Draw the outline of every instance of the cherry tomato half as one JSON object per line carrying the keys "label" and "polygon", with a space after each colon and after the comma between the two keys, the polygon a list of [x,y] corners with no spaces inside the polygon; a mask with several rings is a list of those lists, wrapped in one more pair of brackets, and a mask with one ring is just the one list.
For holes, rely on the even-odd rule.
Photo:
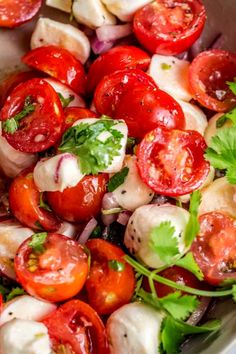
{"label": "cherry tomato half", "polygon": [[91,239],[86,244],[91,253],[91,266],[89,276],[86,282],[86,287],[90,305],[100,314],[109,314],[111,313],[123,305],[130,302],[135,288],[135,276],[132,267],[125,262],[123,258],[125,254],[120,248],[102,239]]}
{"label": "cherry tomato half", "polygon": [[172,0],[155,0],[137,11],[134,17],[133,27],[135,35],[142,45],[151,52],[166,55],[176,55],[188,49],[199,37],[203,29],[206,19],[205,9],[201,0],[184,0],[180,1]]}
{"label": "cherry tomato half", "polygon": [[88,272],[88,257],[82,246],[77,242],[63,235],[52,233],[48,233],[45,241],[42,246],[43,248],[42,252],[35,251],[30,244],[32,237],[24,241],[20,246],[15,257],[15,269],[18,280],[23,287],[30,295],[53,302],[63,301],[76,295],[82,288],[86,280]]}
{"label": "cherry tomato half", "polygon": [[204,158],[204,152],[206,144],[203,138],[198,132],[194,131],[168,130],[163,128],[157,128],[146,135],[140,144],[137,152],[139,173],[144,182],[158,194],[170,196],[178,196],[190,193],[200,187],[204,182],[209,172],[210,167],[208,162]]}
{"label": "cherry tomato half", "polygon": [[59,47],[53,46],[43,46],[32,50],[23,56],[22,61],[27,65],[45,73],[55,78],[60,81],[64,84],[72,88],[73,91],[79,94],[84,94],[85,90],[85,82],[86,84],[85,72],[83,66],[70,52],[65,49]]}
{"label": "cherry tomato half", "polygon": [[220,212],[212,212],[201,215],[199,220],[200,222],[200,233],[193,243],[191,249],[197,262],[203,273],[207,282],[216,286],[218,285],[227,279],[236,279],[236,224],[235,219]]}
{"label": "cherry tomato half", "polygon": [[226,81],[233,82],[236,76],[236,54],[226,51],[214,49],[200,53],[192,62],[189,69],[189,79],[190,87],[195,99],[201,103],[204,106],[212,110],[219,112],[224,112],[229,110],[236,106],[236,96],[231,91]]}
{"label": "cherry tomato half", "polygon": [[57,217],[48,211],[45,210],[40,207],[40,193],[37,188],[34,182],[32,170],[28,169],[18,175],[13,181],[10,187],[9,192],[9,199],[10,209],[13,214],[22,224],[31,228],[35,230],[40,230],[44,229],[48,231],[57,231],[60,227],[61,224]]}
{"label": "cherry tomato half", "polygon": [[47,195],[48,202],[51,207],[55,213],[63,219],[72,222],[83,222],[87,221],[92,217],[96,217],[99,213],[101,209],[102,199],[106,191],[107,174],[100,174],[95,176],[89,175],[85,176],[75,187],[68,188],[61,192],[48,192]]}
{"label": "cherry tomato half", "polygon": [[47,318],[42,321],[46,326],[53,344],[53,349],[57,352],[63,346],[69,347],[69,350],[76,354],[109,354],[106,332],[103,323],[96,312],[87,304],[79,300],[71,300],[63,305]]}
{"label": "cherry tomato half", "polygon": [[88,76],[87,84],[87,88],[88,92],[93,92],[98,84],[104,76],[108,75],[116,71],[126,69],[126,68],[133,69],[137,68],[143,70],[147,70],[150,63],[150,59],[149,55],[142,50],[136,47],[132,46],[119,46],[111,49],[107,52],[99,56],[92,64],[89,69]]}
{"label": "cherry tomato half", "polygon": [[20,113],[24,111],[24,107],[28,99],[30,100],[30,104],[34,109],[34,111],[27,114],[21,119],[17,120],[18,127],[14,132],[10,132],[3,127],[2,135],[7,139],[8,143],[16,149],[21,151],[30,153],[43,151],[54,145],[61,136],[62,127],[64,119],[63,109],[59,98],[57,94],[51,86],[47,82],[42,79],[32,79],[20,84],[15,88],[7,99],[0,113],[0,120],[4,122],[13,118]]}
{"label": "cherry tomato half", "polygon": [[64,122],[63,132],[64,132],[69,128],[78,120],[85,118],[98,118],[98,114],[88,109],[79,107],[66,107],[64,110],[65,121]]}

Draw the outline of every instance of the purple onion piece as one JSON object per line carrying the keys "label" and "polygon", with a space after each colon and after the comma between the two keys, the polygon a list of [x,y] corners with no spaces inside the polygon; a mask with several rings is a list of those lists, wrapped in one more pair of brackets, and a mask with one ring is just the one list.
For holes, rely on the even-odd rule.
{"label": "purple onion piece", "polygon": [[98,223],[96,219],[94,218],[92,218],[86,225],[84,229],[77,239],[78,239],[78,242],[83,245],[87,242],[91,234],[94,230],[96,227]]}
{"label": "purple onion piece", "polygon": [[208,308],[209,304],[210,304],[211,298],[207,297],[200,297],[200,303],[196,310],[193,312],[186,322],[191,325],[197,325],[198,323],[202,318]]}
{"label": "purple onion piece", "polygon": [[131,34],[132,32],[132,28],[131,24],[127,23],[128,24],[112,25],[105,25],[98,28],[96,30],[97,39],[101,42],[113,42],[117,40],[125,37]]}
{"label": "purple onion piece", "polygon": [[114,41],[107,42],[103,41],[102,42],[97,39],[97,37],[94,37],[91,42],[91,46],[94,53],[95,54],[102,54],[106,52],[114,46]]}
{"label": "purple onion piece", "polygon": [[124,226],[126,226],[128,223],[129,219],[132,214],[130,211],[124,211],[120,213],[119,214],[117,220],[117,222]]}
{"label": "purple onion piece", "polygon": [[60,171],[60,170],[62,166],[62,164],[64,160],[73,159],[73,160],[76,159],[75,156],[69,153],[64,153],[64,155],[63,153],[58,161],[55,172],[54,179],[55,183],[59,183]]}

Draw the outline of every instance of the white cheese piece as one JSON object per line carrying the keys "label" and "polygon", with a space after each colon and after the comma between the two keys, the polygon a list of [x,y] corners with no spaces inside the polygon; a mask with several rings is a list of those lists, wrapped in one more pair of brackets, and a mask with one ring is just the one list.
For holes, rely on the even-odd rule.
{"label": "white cheese piece", "polygon": [[100,27],[104,25],[112,25],[116,24],[116,19],[106,8],[102,3],[100,0],[74,0],[72,9],[74,17],[78,22],[83,24],[91,28],[95,28]]}
{"label": "white cheese piece", "polygon": [[110,345],[110,354],[119,354],[123,353],[128,354],[157,354],[160,343],[160,332],[161,326],[164,316],[164,314],[152,308],[145,304],[137,303],[131,303],[121,307],[110,316],[107,323],[108,340]]}
{"label": "white cheese piece", "polygon": [[22,295],[24,296],[19,296],[8,302],[4,304],[4,307],[0,315],[0,326],[9,321],[15,318],[26,320],[40,321],[56,309],[57,307],[56,305],[48,302],[39,300],[31,296],[27,295]]}
{"label": "white cheese piece", "polygon": [[37,187],[41,192],[48,191],[62,191],[67,188],[76,186],[79,182],[84,176],[81,171],[78,158],[74,155],[69,153],[63,153],[47,159],[43,159],[37,163],[34,169],[33,174],[35,183]]}
{"label": "white cheese piece", "polygon": [[71,11],[72,4],[72,0],[46,0],[46,5],[60,10],[65,12],[70,13]]}
{"label": "white cheese piece", "polygon": [[135,12],[143,7],[147,4],[153,1],[154,0],[102,0],[103,4],[107,7],[108,11],[109,11],[116,16],[122,21],[126,22],[130,22],[134,16]]}
{"label": "white cheese piece", "polygon": [[67,86],[54,79],[48,78],[43,80],[46,81],[53,87],[53,88],[56,92],[61,94],[65,99],[67,99],[73,96],[74,96],[74,98],[69,104],[67,107],[86,107],[85,101],[84,101],[82,97],[77,94]]}
{"label": "white cheese piece", "polygon": [[185,126],[185,130],[193,130],[198,132],[202,135],[204,135],[205,130],[208,124],[207,118],[203,111],[198,107],[197,106],[183,101],[178,99],[176,99],[183,111],[185,116],[185,122],[186,122]]}
{"label": "white cheese piece", "polygon": [[185,60],[181,60],[173,56],[166,56],[155,54],[152,58],[148,72],[150,76],[154,79],[159,88],[168,93],[172,96],[176,98],[187,102],[192,99],[192,94],[190,93],[188,76],[189,68],[190,63]]}
{"label": "white cheese piece", "polygon": [[184,241],[184,237],[185,229],[189,219],[189,212],[179,207],[167,204],[159,206],[154,204],[142,206],[136,210],[130,218],[125,232],[124,243],[131,253],[148,266],[152,268],[158,268],[166,265],[152,249],[150,246],[151,234],[152,229],[158,226],[163,222],[169,221],[175,229],[174,236],[178,241],[179,252],[183,253],[187,251]]}
{"label": "white cheese piece", "polygon": [[148,204],[153,199],[154,193],[148,186],[144,183],[139,175],[137,167],[137,157],[128,155],[125,158],[123,167],[128,167],[129,169],[128,175],[126,177],[124,182],[115,190],[113,192],[114,197],[120,206],[124,209],[128,210],[133,211],[139,207]]}
{"label": "white cheese piece", "polygon": [[232,122],[229,120],[226,121],[222,127],[218,128],[216,126],[217,120],[224,114],[220,113],[217,113],[208,121],[208,125],[205,131],[204,137],[207,144],[209,146],[211,142],[212,137],[216,135],[218,131],[227,127],[228,127],[232,126]]}
{"label": "white cheese piece", "polygon": [[87,37],[84,32],[73,26],[68,24],[64,24],[47,18],[40,18],[37,23],[34,31],[31,38],[31,47],[32,49],[43,46],[52,45],[58,46],[68,50],[70,52],[79,60],[84,64],[87,60],[90,54],[90,43]]}
{"label": "white cheese piece", "polygon": [[74,224],[65,221],[61,223],[61,226],[57,232],[59,234],[61,234],[70,238],[74,238],[78,233],[78,227]]}
{"label": "white cheese piece", "polygon": [[51,345],[48,333],[47,327],[42,323],[27,320],[13,319],[0,327],[0,343],[1,347],[0,352],[2,354],[51,354]]}

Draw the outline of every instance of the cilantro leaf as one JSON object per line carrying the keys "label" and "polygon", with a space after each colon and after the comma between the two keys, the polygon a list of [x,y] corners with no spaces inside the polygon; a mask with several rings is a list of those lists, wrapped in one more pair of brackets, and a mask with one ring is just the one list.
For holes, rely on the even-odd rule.
{"label": "cilantro leaf", "polygon": [[129,170],[129,168],[128,167],[124,167],[121,171],[112,176],[108,183],[108,191],[111,192],[112,192],[117,189],[120,185],[124,183],[126,177],[127,177]]}
{"label": "cilantro leaf", "polygon": [[226,113],[219,118],[216,122],[216,127],[219,128],[223,127],[225,123],[229,120],[234,124],[232,125],[236,125],[236,108],[234,108],[234,109],[227,113]]}
{"label": "cilantro leaf", "polygon": [[140,288],[137,293],[137,298],[147,304],[153,307],[158,310],[161,310],[162,308],[161,304],[159,300],[159,299],[156,294],[154,294],[147,292],[142,288]]}
{"label": "cilantro leaf", "polygon": [[75,96],[73,95],[68,95],[70,96],[66,98],[59,92],[57,92],[58,95],[60,99],[61,103],[63,107],[64,108],[68,107],[68,106],[75,98]]}
{"label": "cilantro leaf", "polygon": [[44,244],[46,240],[48,234],[45,232],[41,232],[43,233],[36,233],[31,236],[31,240],[28,245],[36,252],[38,253],[42,253],[44,250]]}
{"label": "cilantro leaf", "polygon": [[24,295],[27,293],[24,291],[25,290],[19,287],[16,287],[15,289],[14,287],[8,295],[7,294],[6,301],[9,301],[18,296]]}
{"label": "cilantro leaf", "polygon": [[186,247],[190,247],[193,241],[199,232],[200,226],[199,227],[198,215],[198,211],[201,200],[201,193],[199,190],[195,191],[191,194],[190,203],[189,209],[190,217],[185,230],[185,243]]}
{"label": "cilantro leaf", "polygon": [[48,204],[44,202],[43,198],[43,194],[41,191],[40,196],[40,200],[39,207],[42,208],[47,211],[51,212],[52,210]]}
{"label": "cilantro leaf", "polygon": [[189,271],[195,275],[199,280],[203,280],[204,278],[204,276],[201,270],[195,260],[191,251],[182,258],[176,261],[176,265],[185,269]]}
{"label": "cilantro leaf", "polygon": [[153,228],[151,232],[151,237],[150,242],[149,244],[152,250],[157,253],[161,260],[161,261],[167,265],[173,263],[173,258],[177,256],[179,253],[178,245],[178,241],[176,237],[174,236],[175,232],[175,227],[173,226],[172,225],[170,221],[165,221],[167,222],[163,222],[158,226]]}
{"label": "cilantro leaf", "polygon": [[[236,81],[232,82],[227,81],[226,84],[228,85],[230,89],[234,94],[235,96],[236,94]],[[236,79],[235,77],[234,80]]]}

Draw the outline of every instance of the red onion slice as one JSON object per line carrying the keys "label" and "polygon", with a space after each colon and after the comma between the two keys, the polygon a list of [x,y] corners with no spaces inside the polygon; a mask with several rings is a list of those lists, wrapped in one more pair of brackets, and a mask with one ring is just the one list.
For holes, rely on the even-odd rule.
{"label": "red onion slice", "polygon": [[206,297],[200,297],[200,303],[196,310],[193,312],[186,322],[191,325],[197,325],[198,323],[202,318],[206,311],[210,303],[211,299],[212,298]]}
{"label": "red onion slice", "polygon": [[132,32],[132,28],[131,24],[127,23],[128,24],[114,25],[105,25],[100,27],[96,29],[96,33],[97,37],[100,42],[113,42],[117,40],[125,37],[131,34]]}
{"label": "red onion slice", "polygon": [[92,40],[91,45],[92,49],[95,55],[96,54],[102,54],[106,52],[114,46],[114,42],[113,41],[109,42],[103,41],[99,41],[96,37]]}
{"label": "red onion slice", "polygon": [[87,224],[84,229],[80,235],[78,239],[78,242],[83,245],[85,244],[96,227],[98,223],[96,219],[94,218],[92,218]]}
{"label": "red onion slice", "polygon": [[120,213],[119,214],[117,220],[117,222],[124,226],[126,226],[128,223],[129,219],[132,214],[132,213],[128,211],[124,211]]}

